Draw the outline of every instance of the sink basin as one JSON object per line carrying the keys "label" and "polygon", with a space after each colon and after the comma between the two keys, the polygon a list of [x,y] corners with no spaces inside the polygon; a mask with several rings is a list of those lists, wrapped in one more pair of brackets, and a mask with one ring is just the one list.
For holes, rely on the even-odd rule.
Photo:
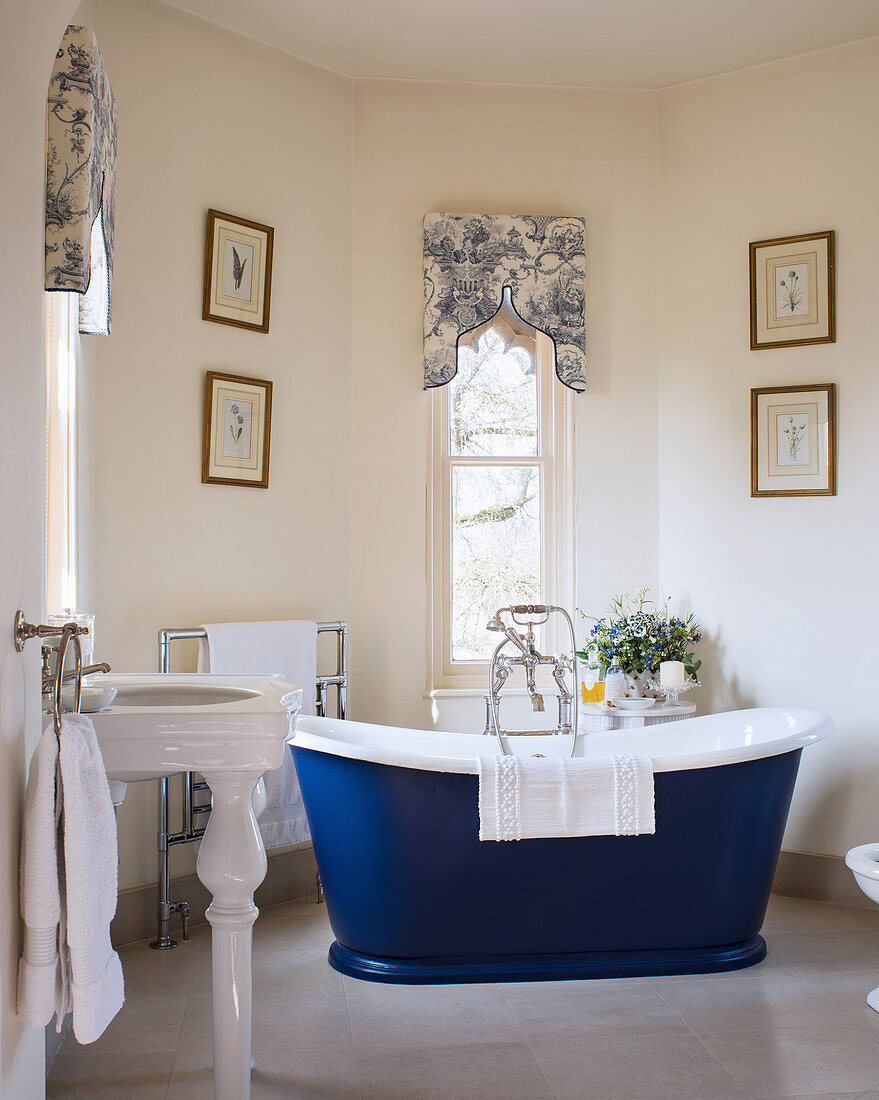
{"label": "sink basin", "polygon": [[246,1100],[250,1097],[252,989],[251,972],[252,926],[258,914],[252,894],[266,874],[266,855],[253,808],[253,792],[263,772],[280,768],[302,699],[302,691],[278,677],[201,674],[163,674],[141,675],[108,674],[101,677],[100,685],[117,690],[112,705],[91,715],[111,785],[199,771],[211,788],[212,807],[197,862],[198,875],[213,897],[205,915],[212,927],[214,1100]]}
{"label": "sink basin", "polygon": [[110,674],[100,676],[100,686],[117,689],[112,705],[91,715],[97,734],[108,778],[126,783],[164,777],[184,771],[222,772],[245,769],[261,773],[281,766],[286,740],[292,737],[294,717],[301,703],[301,691],[277,676],[193,674]]}
{"label": "sink basin", "polygon": [[162,684],[132,684],[118,688],[115,700],[116,707],[159,707],[208,706],[245,700],[255,698],[260,694],[258,690],[231,687],[184,684],[169,687]]}

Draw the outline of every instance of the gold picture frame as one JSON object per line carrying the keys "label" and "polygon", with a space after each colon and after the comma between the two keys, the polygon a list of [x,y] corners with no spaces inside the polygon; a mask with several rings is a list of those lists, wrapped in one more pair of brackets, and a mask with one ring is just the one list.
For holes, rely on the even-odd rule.
{"label": "gold picture frame", "polygon": [[269,333],[274,229],[269,226],[211,209],[208,211],[203,296],[203,320]]}
{"label": "gold picture frame", "polygon": [[751,389],[751,497],[806,496],[836,496],[837,456],[836,417],[836,388],[835,383]]}
{"label": "gold picture frame", "polygon": [[753,242],[749,243],[750,307],[750,349],[755,350],[813,344],[835,342],[835,230]]}
{"label": "gold picture frame", "polygon": [[202,483],[210,484],[237,485],[267,488],[269,479],[272,391],[272,381],[207,371],[206,376],[203,427]]}

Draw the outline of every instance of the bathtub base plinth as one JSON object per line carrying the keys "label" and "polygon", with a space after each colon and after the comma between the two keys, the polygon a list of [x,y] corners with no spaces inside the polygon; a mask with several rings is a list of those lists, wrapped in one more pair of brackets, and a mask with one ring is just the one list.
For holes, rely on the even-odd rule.
{"label": "bathtub base plinth", "polygon": [[466,958],[382,958],[353,951],[335,942],[330,947],[328,959],[333,969],[348,976],[368,981],[393,984],[448,984],[578,980],[713,973],[742,969],[760,963],[766,957],[766,945],[761,935],[736,944],[708,948],[582,953],[566,955],[539,955],[480,959]]}

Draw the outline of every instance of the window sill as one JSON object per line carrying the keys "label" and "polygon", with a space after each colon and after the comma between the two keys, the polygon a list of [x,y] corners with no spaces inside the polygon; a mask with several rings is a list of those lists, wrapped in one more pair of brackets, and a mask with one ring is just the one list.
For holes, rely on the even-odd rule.
{"label": "window sill", "polygon": [[[483,687],[466,687],[440,688],[429,689],[424,692],[422,698],[427,699],[474,698],[484,698],[488,693],[487,685]],[[519,696],[526,697],[529,693],[523,688],[503,688],[503,696]]]}

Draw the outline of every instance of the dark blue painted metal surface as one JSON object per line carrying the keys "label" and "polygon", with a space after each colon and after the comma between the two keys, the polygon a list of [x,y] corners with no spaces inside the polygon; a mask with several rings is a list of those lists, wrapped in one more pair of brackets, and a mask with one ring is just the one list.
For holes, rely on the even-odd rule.
{"label": "dark blue painted metal surface", "polygon": [[748,942],[723,948],[659,951],[595,952],[562,955],[508,956],[474,961],[468,958],[433,958],[421,959],[377,958],[349,950],[336,941],[330,948],[329,961],[337,971],[360,979],[395,984],[433,984],[526,981],[546,981],[723,972],[754,965],[766,957],[766,946],[762,937],[758,936]]}
{"label": "dark blue painted metal surface", "polygon": [[304,797],[335,940],[329,961],[340,971],[372,980],[414,983],[529,980],[716,971],[754,964],[766,953],[759,937],[802,750],[739,764],[656,775],[656,834],[652,836],[543,839],[496,843],[478,841],[477,777],[394,767],[296,748],[292,749]]}

